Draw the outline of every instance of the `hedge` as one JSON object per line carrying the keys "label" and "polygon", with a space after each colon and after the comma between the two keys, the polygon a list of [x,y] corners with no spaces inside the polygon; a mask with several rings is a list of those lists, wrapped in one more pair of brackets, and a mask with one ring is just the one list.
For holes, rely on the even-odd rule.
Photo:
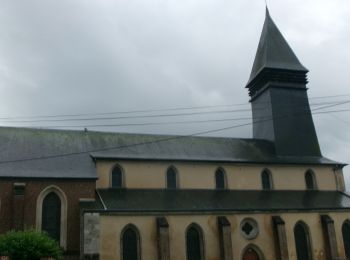
{"label": "hedge", "polygon": [[4,234],[0,235],[0,256],[9,256],[11,260],[34,260],[38,259],[45,257],[51,257],[54,259],[59,260],[63,259],[62,249],[61,249],[56,241],[50,238],[47,234],[32,230],[28,230],[24,231],[10,231]]}

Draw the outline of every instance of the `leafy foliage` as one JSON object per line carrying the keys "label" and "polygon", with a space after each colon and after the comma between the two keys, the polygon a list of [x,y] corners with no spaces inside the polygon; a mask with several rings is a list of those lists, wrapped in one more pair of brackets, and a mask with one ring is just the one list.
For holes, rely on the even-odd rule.
{"label": "leafy foliage", "polygon": [[50,238],[47,234],[31,230],[26,231],[10,231],[5,234],[0,235],[0,255],[5,255],[9,256],[11,260],[34,260],[39,259],[42,257],[51,257],[57,260],[63,259],[62,255],[62,251],[56,241]]}

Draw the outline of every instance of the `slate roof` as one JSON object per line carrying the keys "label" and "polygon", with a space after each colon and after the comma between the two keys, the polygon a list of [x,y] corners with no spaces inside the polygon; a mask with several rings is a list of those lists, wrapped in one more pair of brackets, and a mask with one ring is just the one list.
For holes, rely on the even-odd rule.
{"label": "slate roof", "polygon": [[324,165],[344,165],[322,157],[284,157],[276,156],[273,143],[269,141],[254,139],[243,139],[208,137],[195,137],[116,133],[84,131],[52,130],[21,128],[0,127],[0,177],[61,178],[97,178],[95,165],[92,159],[147,160],[188,161],[199,161],[212,162],[278,164],[301,164]]}
{"label": "slate roof", "polygon": [[[180,189],[176,190],[156,189],[110,189],[97,189],[101,201],[95,201],[95,209],[91,204],[88,210],[102,210],[120,212],[229,212],[252,211],[289,211],[338,210],[350,209],[350,196],[344,193],[336,191],[289,191],[275,190],[271,191],[251,190],[246,191],[240,190],[184,190]],[[102,204],[107,208],[101,207]]]}
{"label": "slate roof", "polygon": [[264,68],[275,69],[292,70],[306,72],[308,71],[300,62],[287,42],[272,19],[269,13],[268,9],[266,9],[266,13],[265,20],[256,54],[249,80],[247,86]]}

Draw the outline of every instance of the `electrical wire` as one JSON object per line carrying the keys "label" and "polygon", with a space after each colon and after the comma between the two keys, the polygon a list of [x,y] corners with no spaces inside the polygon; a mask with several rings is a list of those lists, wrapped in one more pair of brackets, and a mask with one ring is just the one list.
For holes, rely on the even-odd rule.
{"label": "electrical wire", "polygon": [[[11,116],[4,117],[0,117],[0,120],[9,120],[24,119],[47,118],[53,118],[70,117],[93,116],[98,116],[118,114],[128,114],[141,113],[160,112],[171,111],[186,110],[190,110],[207,109],[223,107],[242,106],[246,106],[251,103],[247,102],[245,103],[241,103],[222,105],[214,105],[200,106],[178,107],[159,109],[132,110],[126,111],[105,112],[103,113],[90,113],[68,114],[45,115],[25,116],[17,116],[9,117]],[[345,94],[341,95],[335,95],[321,96],[306,98],[301,99],[307,99],[311,100],[316,99],[333,98],[350,96],[350,94]],[[267,102],[260,102],[263,103],[269,103]],[[312,105],[314,104],[309,104]]]}
{"label": "electrical wire", "polygon": [[[127,116],[109,117],[93,117],[79,118],[57,119],[58,118],[52,119],[45,119],[23,120],[0,120],[0,122],[5,123],[32,123],[55,122],[71,122],[92,121],[115,120],[126,120],[133,119],[152,118],[173,117],[186,116],[201,115],[216,114],[229,113],[250,112],[252,109],[236,109],[234,110],[221,110],[211,111],[191,112],[171,114],[164,114],[142,115]],[[337,102],[333,102],[334,104],[328,106],[330,107],[350,103],[350,99],[345,101]],[[284,104],[277,106],[277,108],[290,107],[295,105],[291,104]],[[267,106],[258,108],[261,109],[270,109]],[[309,107],[309,104],[304,104],[304,107]],[[331,102],[326,102],[324,103],[328,104]],[[321,103],[317,104],[320,105]]]}
{"label": "electrical wire", "polygon": [[[42,128],[81,128],[81,127],[85,128],[108,127],[142,126],[161,125],[167,125],[186,124],[203,123],[214,122],[237,121],[248,120],[252,117],[240,117],[236,118],[213,119],[199,120],[188,120],[182,121],[152,122],[130,123],[106,123],[100,124],[68,125],[58,125],[37,126],[35,127]],[[343,101],[324,106],[318,107],[312,110],[314,111],[350,103],[350,99],[346,101]],[[11,123],[17,122],[21,123],[25,123],[42,122],[41,120],[32,120],[28,121],[11,121]],[[65,120],[49,120],[49,122],[61,122]],[[114,119],[119,119],[121,118],[101,118],[100,120]],[[217,114],[215,112],[221,113],[223,111],[209,111],[213,114]],[[172,116],[179,116],[179,114],[172,114]],[[152,115],[151,117],[157,117],[160,115]],[[130,119],[131,117],[127,118],[123,117],[120,119]],[[286,105],[283,107],[291,107],[291,105]],[[308,109],[307,103],[304,108]],[[325,102],[325,104],[330,104],[329,102]],[[298,107],[299,110],[304,107]],[[80,121],[85,121],[85,119],[81,119]],[[186,116],[190,113],[185,113]],[[76,121],[74,120],[67,120],[70,121]],[[277,108],[281,108],[278,105]],[[94,119],[91,118],[89,121]],[[198,115],[197,113],[194,115]],[[47,122],[46,120],[43,122]],[[318,104],[319,105],[322,103]]]}
{"label": "electrical wire", "polygon": [[[277,117],[273,117],[242,124],[235,125],[221,128],[193,133],[188,135],[172,136],[168,136],[164,138],[156,140],[125,145],[114,146],[87,150],[60,154],[43,156],[27,158],[10,160],[0,161],[0,164],[13,163],[23,162],[28,161],[42,160],[58,158],[77,155],[86,154],[111,150],[116,150],[133,147],[143,145],[145,145],[162,142],[174,140],[186,138],[208,134],[222,131],[241,127],[259,123],[264,123],[272,120],[298,116],[308,116],[312,114],[309,110],[308,112],[283,115]],[[332,112],[330,111],[322,111],[317,113],[322,114],[320,113]]]}

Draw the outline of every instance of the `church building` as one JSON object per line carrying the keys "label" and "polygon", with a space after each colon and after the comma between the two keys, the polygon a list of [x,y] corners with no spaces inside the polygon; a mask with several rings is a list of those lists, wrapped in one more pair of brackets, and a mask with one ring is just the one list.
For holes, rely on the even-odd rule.
{"label": "church building", "polygon": [[322,157],[307,95],[307,70],[297,58],[266,10],[266,16],[251,73],[246,87],[250,97],[253,121],[253,139],[137,134],[0,127],[0,234],[12,229],[20,230],[30,228],[44,231],[57,241],[64,250],[66,259],[141,260],[305,260],[320,259],[329,260],[350,259],[350,196],[346,193],[342,169],[346,164]]}

